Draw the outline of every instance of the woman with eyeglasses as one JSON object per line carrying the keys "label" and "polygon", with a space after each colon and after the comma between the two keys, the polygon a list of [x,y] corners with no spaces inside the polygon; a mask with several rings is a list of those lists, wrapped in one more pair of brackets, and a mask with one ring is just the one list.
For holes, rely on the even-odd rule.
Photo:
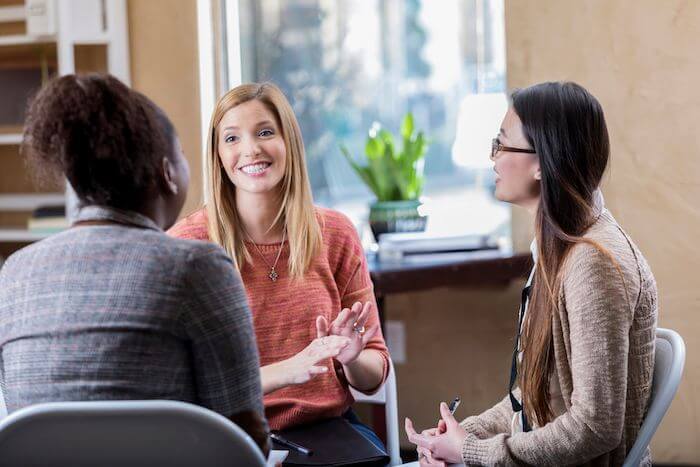
{"label": "woman with eyeglasses", "polygon": [[[522,295],[510,376],[510,391],[498,404],[479,415],[457,422],[443,403],[440,408],[441,418],[437,427],[417,433],[408,418],[405,427],[411,442],[417,445],[421,465],[443,465],[457,461],[470,465],[567,465],[612,466],[622,465],[636,438],[645,413],[651,390],[657,310],[657,292],[654,278],[643,255],[605,207],[599,186],[609,160],[609,140],[603,112],[598,100],[579,85],[568,82],[545,82],[515,92],[491,152],[496,178],[495,197],[527,209],[535,218],[535,238],[530,246],[535,264]],[[641,465],[652,464],[648,450]]]}

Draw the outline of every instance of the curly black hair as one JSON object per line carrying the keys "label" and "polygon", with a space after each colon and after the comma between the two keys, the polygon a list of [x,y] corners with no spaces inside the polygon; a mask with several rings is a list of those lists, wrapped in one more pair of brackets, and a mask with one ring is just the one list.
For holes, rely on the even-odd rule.
{"label": "curly black hair", "polygon": [[29,104],[25,124],[22,151],[39,180],[62,174],[69,182],[82,203],[102,205],[123,209],[137,209],[145,199],[156,192],[163,158],[173,156],[175,132],[172,124],[164,113],[147,97],[129,88],[115,77],[108,74],[64,75],[52,80],[43,87]]}

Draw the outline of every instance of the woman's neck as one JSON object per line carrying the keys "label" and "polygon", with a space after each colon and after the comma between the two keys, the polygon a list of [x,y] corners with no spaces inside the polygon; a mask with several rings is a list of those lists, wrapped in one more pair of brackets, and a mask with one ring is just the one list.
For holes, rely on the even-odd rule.
{"label": "woman's neck", "polygon": [[540,197],[539,196],[532,198],[523,200],[514,204],[527,210],[530,215],[535,216],[540,202]]}
{"label": "woman's neck", "polygon": [[248,237],[246,240],[261,244],[281,242],[283,235],[283,226],[278,224],[273,227],[273,223],[278,214],[281,202],[278,197],[267,194],[255,194],[238,192],[236,196],[236,205],[239,217],[243,225],[244,230]]}

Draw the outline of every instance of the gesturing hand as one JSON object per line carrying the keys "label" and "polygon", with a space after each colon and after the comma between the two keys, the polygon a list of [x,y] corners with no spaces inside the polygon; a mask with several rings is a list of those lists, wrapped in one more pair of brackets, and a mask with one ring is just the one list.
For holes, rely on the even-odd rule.
{"label": "gesturing hand", "polygon": [[365,328],[372,306],[370,302],[365,302],[364,306],[359,302],[355,302],[351,309],[343,308],[336,318],[329,326],[325,317],[319,316],[316,322],[318,337],[329,336],[341,336],[349,339],[349,344],[344,348],[340,352],[335,358],[339,362],[344,365],[353,362],[371,339],[376,333],[378,329],[377,325],[370,326]]}
{"label": "gesturing hand", "polygon": [[405,423],[405,427],[409,441],[417,446],[419,454],[423,454],[427,459],[425,465],[437,465],[427,463],[428,461],[432,462],[441,461],[448,463],[457,463],[462,462],[461,447],[467,434],[465,429],[461,426],[450,412],[448,406],[444,402],[440,404],[441,422],[444,421],[445,432],[442,432],[439,424],[437,429],[431,430],[422,434],[416,432],[410,419],[406,418]]}
{"label": "gesturing hand", "polygon": [[316,364],[326,359],[338,356],[341,351],[349,345],[350,341],[347,337],[341,336],[328,336],[314,339],[310,344],[301,351],[292,357],[276,364],[278,374],[283,375],[285,385],[298,384],[303,384],[310,380],[314,376],[328,371],[328,367]]}

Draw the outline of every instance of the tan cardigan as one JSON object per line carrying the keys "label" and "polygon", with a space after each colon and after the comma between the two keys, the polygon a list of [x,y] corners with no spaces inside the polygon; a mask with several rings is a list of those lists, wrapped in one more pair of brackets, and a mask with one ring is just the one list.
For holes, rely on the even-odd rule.
{"label": "tan cardigan", "polygon": [[[553,376],[561,389],[561,399],[553,402],[552,406],[565,408],[549,423],[525,433],[511,433],[512,408],[507,396],[494,407],[477,416],[468,417],[461,423],[468,433],[462,445],[463,462],[468,465],[552,465],[615,466],[622,465],[635,440],[646,410],[651,388],[657,315],[657,292],[655,280],[647,263],[638,249],[608,211],[604,209],[585,236],[596,241],[608,250],[620,265],[624,282],[615,266],[598,250],[587,244],[575,245],[566,262],[558,312],[554,314],[552,327],[555,367]],[[640,465],[651,465],[649,450]]]}

